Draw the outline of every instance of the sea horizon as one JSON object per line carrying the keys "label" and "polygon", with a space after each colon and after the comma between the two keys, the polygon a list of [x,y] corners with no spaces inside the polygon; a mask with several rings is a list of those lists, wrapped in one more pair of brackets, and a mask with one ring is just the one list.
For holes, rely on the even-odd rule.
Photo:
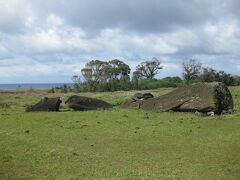
{"label": "sea horizon", "polygon": [[64,86],[62,85],[67,84],[69,86],[73,85],[73,83],[3,83],[1,84],[0,82],[0,90],[15,90],[19,89],[17,90],[23,89],[21,90],[30,89],[49,89]]}

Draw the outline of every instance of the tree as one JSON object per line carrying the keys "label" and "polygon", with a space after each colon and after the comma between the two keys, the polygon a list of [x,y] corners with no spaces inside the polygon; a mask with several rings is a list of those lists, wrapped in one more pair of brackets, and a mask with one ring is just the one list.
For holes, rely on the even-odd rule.
{"label": "tree", "polygon": [[217,71],[211,68],[210,68],[206,67],[208,68],[203,68],[203,70],[201,76],[201,80],[204,82],[212,82],[216,81],[216,77]]}
{"label": "tree", "polygon": [[213,81],[221,82],[227,85],[227,86],[232,85],[236,84],[235,83],[235,78],[230,74],[223,71],[217,71],[211,68],[203,68],[203,71],[201,75],[201,78],[203,82],[215,82]]}
{"label": "tree", "polygon": [[81,81],[81,77],[77,75],[74,75],[72,78],[73,84],[74,82],[73,87],[76,92],[80,92],[82,82]]}
{"label": "tree", "polygon": [[86,81],[99,81],[101,78],[104,72],[103,71],[104,67],[108,64],[106,62],[98,60],[93,60],[89,62],[85,65],[85,68],[81,69],[82,74]]}
{"label": "tree", "polygon": [[141,73],[140,75],[139,71],[134,71],[133,74],[132,79],[132,83],[133,89],[134,89],[138,90],[139,88],[139,81],[141,77]]}
{"label": "tree", "polygon": [[80,76],[76,75],[75,74],[72,78],[72,80],[74,83],[75,84],[81,84],[81,80]]}
{"label": "tree", "polygon": [[234,85],[236,86],[240,86],[240,76],[234,76]]}
{"label": "tree", "polygon": [[201,62],[200,64],[197,60],[193,59],[191,59],[183,61],[182,65],[183,67],[183,75],[184,79],[188,82],[191,80],[195,80],[196,79],[200,76],[202,68]]}
{"label": "tree", "polygon": [[85,81],[93,81],[93,70],[90,68],[82,68],[81,71],[83,78],[84,76]]}
{"label": "tree", "polygon": [[160,69],[164,69],[163,68],[161,65],[161,61],[156,58],[152,58],[151,60],[140,63],[136,68],[136,69],[142,78],[143,77],[149,79],[153,79],[155,75],[157,75],[158,74]]}
{"label": "tree", "polygon": [[82,76],[83,76],[85,81],[83,83],[84,89],[87,89],[87,91],[112,91],[124,89],[126,90],[126,87],[129,87],[129,84],[130,80],[129,75],[131,70],[129,66],[122,61],[121,61],[117,59],[113,59],[115,60],[107,61],[93,60],[87,63],[84,68],[81,69]]}
{"label": "tree", "polygon": [[107,71],[108,77],[109,87],[111,91],[118,90],[127,90],[129,85],[128,85],[130,81],[129,75],[131,70],[129,66],[122,61],[118,60],[119,59],[115,59],[108,62]]}
{"label": "tree", "polygon": [[109,68],[109,72],[113,78],[123,79],[127,77],[125,76],[129,76],[131,70],[129,66],[122,61],[118,60],[119,59],[116,59],[112,60],[108,62],[110,70]]}
{"label": "tree", "polygon": [[216,75],[216,81],[221,82],[228,86],[234,85],[234,77],[230,74],[223,71],[219,71]]}

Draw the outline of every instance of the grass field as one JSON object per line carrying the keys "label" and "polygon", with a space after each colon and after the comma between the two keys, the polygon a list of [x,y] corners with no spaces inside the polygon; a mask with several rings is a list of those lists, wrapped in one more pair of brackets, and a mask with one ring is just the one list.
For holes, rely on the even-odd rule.
{"label": "grass field", "polygon": [[[64,101],[70,94],[49,94],[43,91],[5,92],[0,92],[0,179],[190,179],[225,179],[240,179],[240,87],[230,87],[235,103],[235,113],[228,115],[204,117],[197,116],[192,113],[167,113],[145,112],[141,110],[133,110],[121,109],[116,106],[131,96],[134,92],[96,93],[81,93],[84,95],[105,100],[116,105],[112,110],[80,112],[71,111],[63,105],[60,112],[40,113],[24,113],[24,105],[35,103],[43,96],[62,96]],[[155,95],[160,95],[172,90],[170,89],[159,89],[151,91]]]}

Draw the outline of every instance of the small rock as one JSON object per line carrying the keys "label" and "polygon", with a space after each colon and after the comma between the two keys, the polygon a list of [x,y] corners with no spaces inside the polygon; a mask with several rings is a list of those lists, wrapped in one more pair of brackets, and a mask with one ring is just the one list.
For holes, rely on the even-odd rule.
{"label": "small rock", "polygon": [[195,114],[199,116],[203,116],[201,115],[204,114],[198,111],[196,111]]}
{"label": "small rock", "polygon": [[208,112],[207,115],[212,116],[216,115],[215,114],[214,112]]}
{"label": "small rock", "polygon": [[87,127],[87,125],[83,125],[79,128],[83,129],[81,128]]}
{"label": "small rock", "polygon": [[29,134],[30,132],[30,130],[26,130],[25,133]]}

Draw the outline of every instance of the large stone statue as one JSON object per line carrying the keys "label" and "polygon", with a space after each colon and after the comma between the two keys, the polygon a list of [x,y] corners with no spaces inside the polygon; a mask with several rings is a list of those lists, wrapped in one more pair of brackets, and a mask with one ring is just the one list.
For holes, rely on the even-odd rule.
{"label": "large stone statue", "polygon": [[199,112],[206,113],[213,112],[214,114],[218,114],[225,113],[233,111],[233,100],[230,92],[228,88],[224,84],[216,82],[211,83],[200,83],[180,88],[173,91],[169,93],[155,98],[151,98],[144,100],[139,100],[133,99],[123,103],[120,107],[127,108],[140,108],[145,110],[164,111],[182,111]]}
{"label": "large stone statue", "polygon": [[112,108],[112,105],[104,101],[98,99],[86,97],[81,96],[73,95],[66,100],[65,104],[66,104],[71,108],[75,110],[85,111],[86,110],[106,109]]}
{"label": "large stone statue", "polygon": [[42,112],[55,111],[59,111],[59,108],[62,101],[61,102],[60,97],[53,98],[49,98],[45,97],[44,98],[40,100],[37,104],[28,106],[26,109],[26,112],[38,112],[36,111]]}

